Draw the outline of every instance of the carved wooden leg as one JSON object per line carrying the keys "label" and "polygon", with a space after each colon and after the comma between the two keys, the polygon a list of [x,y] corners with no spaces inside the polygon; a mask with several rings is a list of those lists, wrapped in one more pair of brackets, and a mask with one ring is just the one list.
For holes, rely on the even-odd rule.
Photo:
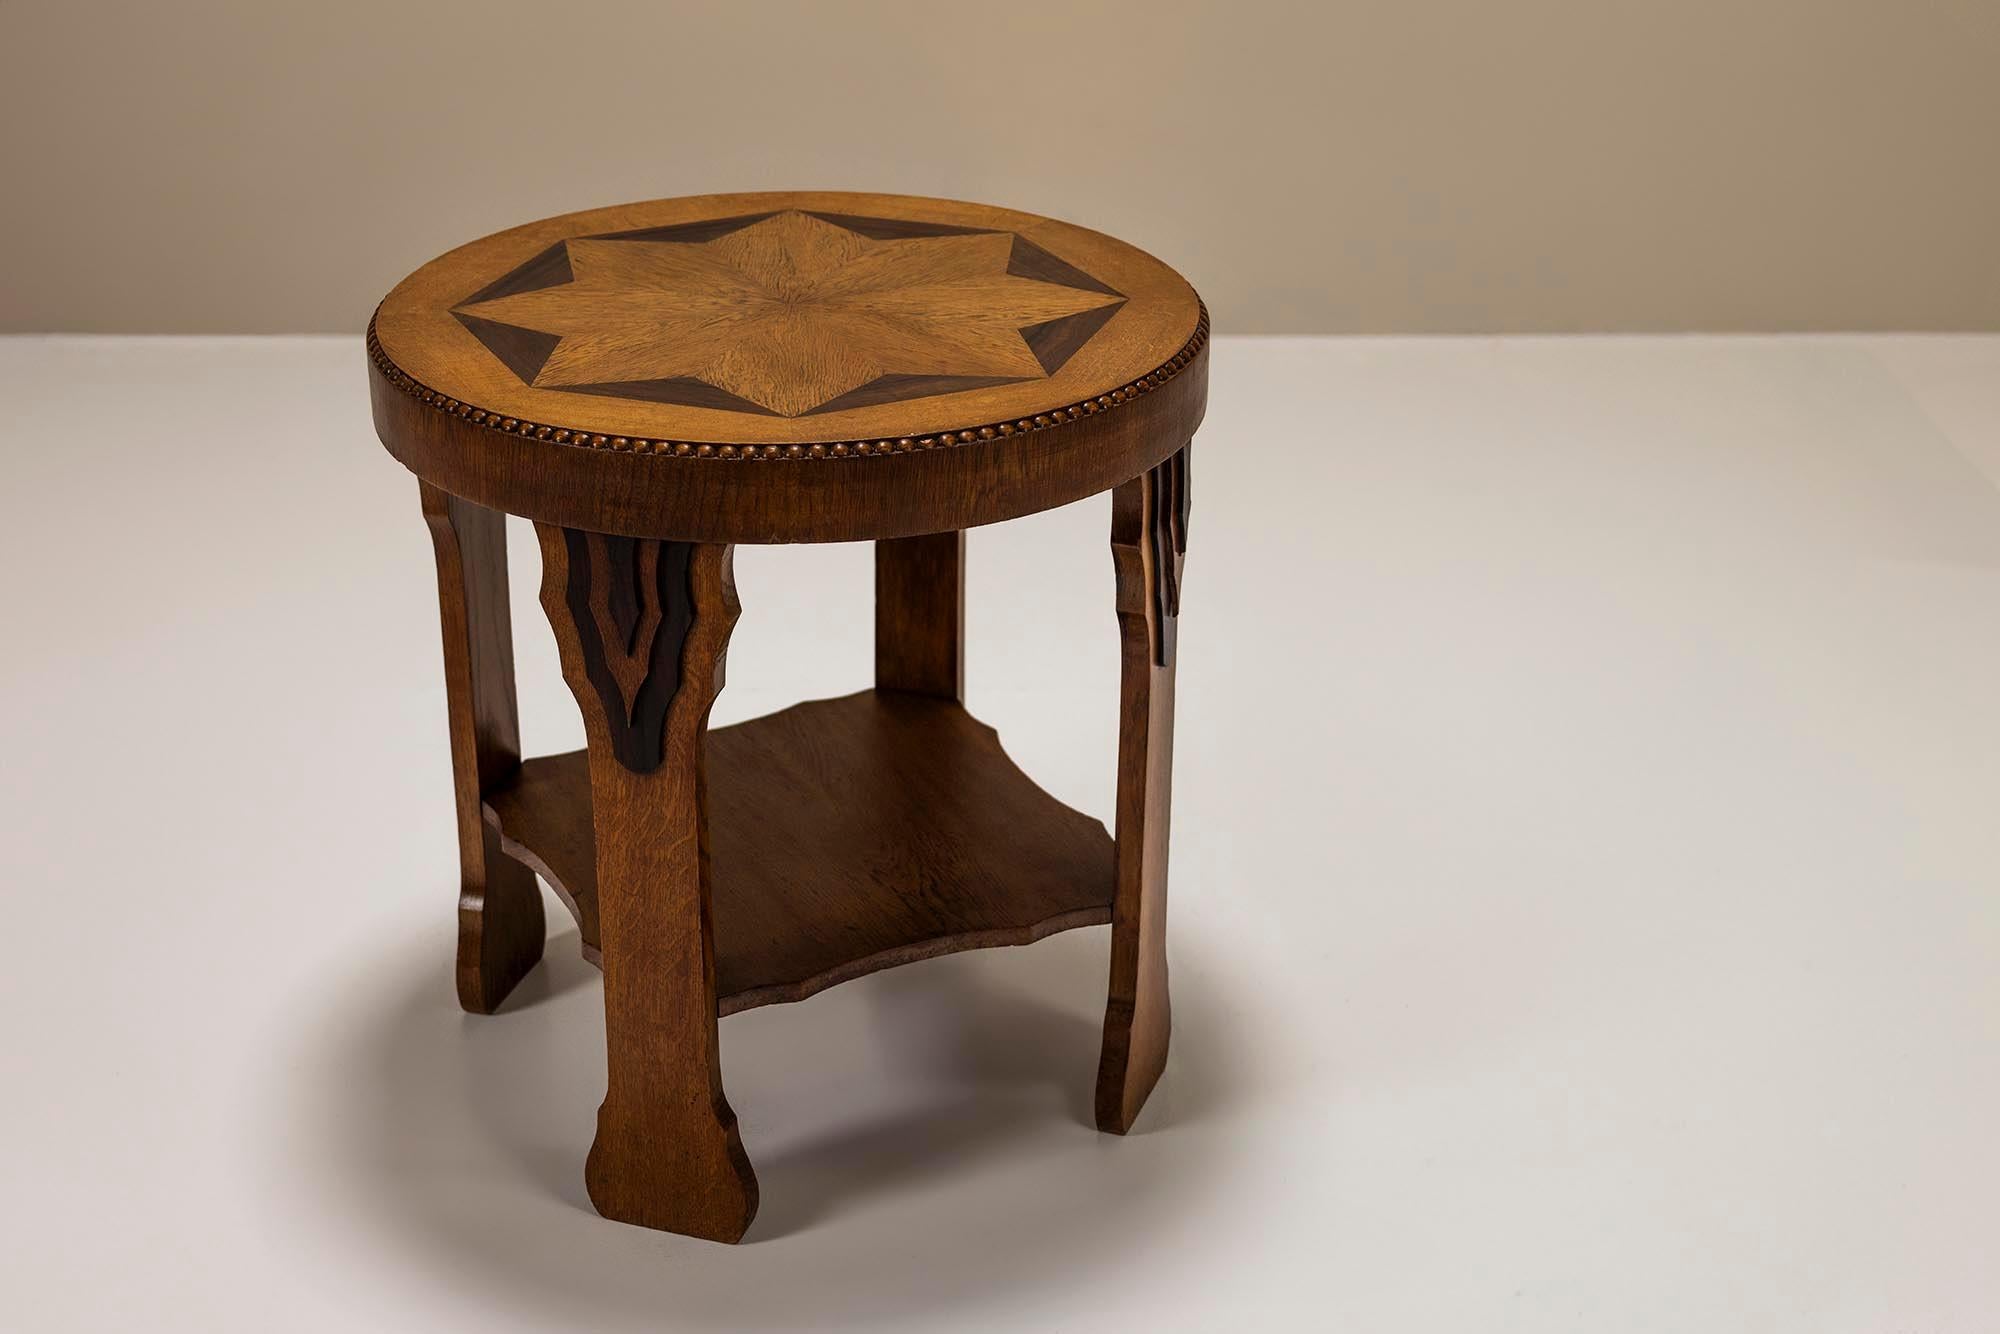
{"label": "carved wooden leg", "polygon": [[1116,863],[1109,993],[1094,1110],[1100,1130],[1128,1132],[1165,1067],[1169,1043],[1170,1011],[1165,939],[1177,614],[1188,518],[1190,446],[1113,492],[1112,545],[1122,652],[1121,710],[1115,841]]}
{"label": "carved wooden leg", "polygon": [[607,1218],[722,1241],[739,1240],[757,1210],[758,1187],[720,1081],[703,738],[713,700],[723,684],[725,647],[738,613],[728,546],[633,539],[538,525],[546,572],[541,598],[555,630],[564,670],[586,724],[597,863],[597,901],[604,976],[609,1083],[586,1168],[586,1184],[596,1208]]}
{"label": "carved wooden leg", "polygon": [[961,531],[876,542],[875,687],[908,691],[959,701],[963,698],[964,621],[963,606],[965,536]]}
{"label": "carved wooden leg", "polygon": [[481,812],[482,793],[512,776],[520,761],[503,515],[420,483],[423,510],[434,542],[439,583],[449,726],[454,773],[461,869],[456,978],[461,1007],[475,1013],[491,1013],[542,955],[545,931],[541,894],[533,873],[502,853]]}

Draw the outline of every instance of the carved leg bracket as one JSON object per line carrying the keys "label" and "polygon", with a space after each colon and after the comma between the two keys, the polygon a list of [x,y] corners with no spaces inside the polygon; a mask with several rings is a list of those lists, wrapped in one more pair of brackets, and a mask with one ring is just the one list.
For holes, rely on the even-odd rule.
{"label": "carved leg bracket", "polygon": [[1101,1131],[1128,1132],[1165,1067],[1171,1024],[1165,941],[1177,617],[1190,502],[1188,446],[1168,460],[1113,492],[1112,548],[1122,657],[1119,759],[1115,833],[1116,863],[1109,992],[1095,1102],[1096,1121]]}
{"label": "carved leg bracket", "polygon": [[722,1241],[739,1240],[757,1210],[757,1184],[720,1082],[703,740],[712,703],[723,684],[725,647],[738,613],[728,546],[632,539],[539,525],[545,572],[542,600],[558,640],[564,672],[585,720],[597,861],[597,902],[604,974],[609,1083],[585,1173],[590,1196],[602,1215],[616,1220]]}

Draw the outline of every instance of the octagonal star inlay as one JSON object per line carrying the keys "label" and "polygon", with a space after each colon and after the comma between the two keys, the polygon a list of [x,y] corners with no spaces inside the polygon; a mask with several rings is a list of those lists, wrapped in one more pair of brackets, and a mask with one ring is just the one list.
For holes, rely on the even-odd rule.
{"label": "octagonal star inlay", "polygon": [[458,321],[525,383],[540,388],[787,417],[831,412],[1053,375],[1102,328],[1125,301],[1124,295],[1012,232],[902,220],[790,210],[569,239],[550,247],[453,308]]}

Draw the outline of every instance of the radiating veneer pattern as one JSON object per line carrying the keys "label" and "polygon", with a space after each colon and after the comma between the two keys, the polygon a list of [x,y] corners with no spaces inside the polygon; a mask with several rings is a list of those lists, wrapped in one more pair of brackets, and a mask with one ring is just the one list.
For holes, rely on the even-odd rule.
{"label": "radiating veneer pattern", "polygon": [[1053,375],[1102,328],[1125,299],[1118,291],[1012,232],[788,209],[709,222],[603,233],[562,240],[452,308],[458,321],[527,385],[616,398],[779,416],[836,412]]}

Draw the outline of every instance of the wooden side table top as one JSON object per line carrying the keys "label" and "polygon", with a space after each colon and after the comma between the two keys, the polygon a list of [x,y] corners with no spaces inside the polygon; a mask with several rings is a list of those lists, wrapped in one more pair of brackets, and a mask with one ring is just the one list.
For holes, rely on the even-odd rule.
{"label": "wooden side table top", "polygon": [[706,196],[646,202],[549,218],[475,241],[424,265],[390,292],[369,328],[374,414],[383,443],[426,482],[491,508],[594,531],[689,541],[782,542],[885,538],[965,528],[1064,504],[1121,484],[1160,463],[1192,435],[1205,409],[1207,314],[1192,287],[1168,266],[1130,245],[1081,227],[991,206],[902,196],[809,192]]}

